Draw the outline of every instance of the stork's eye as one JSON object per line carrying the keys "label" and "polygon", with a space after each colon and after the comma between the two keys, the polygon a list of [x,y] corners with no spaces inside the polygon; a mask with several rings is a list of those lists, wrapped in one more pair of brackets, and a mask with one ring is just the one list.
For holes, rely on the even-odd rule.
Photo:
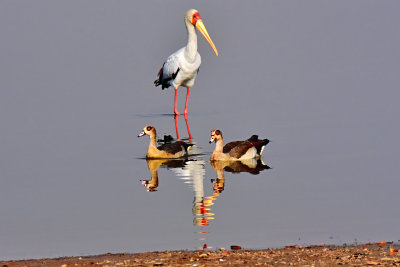
{"label": "stork's eye", "polygon": [[147,126],[146,130],[149,131],[153,128],[151,126]]}
{"label": "stork's eye", "polygon": [[198,12],[195,12],[192,16],[192,24],[195,25],[196,25],[197,22],[200,18],[201,20],[201,18]]}

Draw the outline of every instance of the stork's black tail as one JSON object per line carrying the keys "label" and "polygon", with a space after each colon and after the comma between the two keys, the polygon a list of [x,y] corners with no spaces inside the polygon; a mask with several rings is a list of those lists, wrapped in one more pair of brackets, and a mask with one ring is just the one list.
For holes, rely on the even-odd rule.
{"label": "stork's black tail", "polygon": [[162,80],[163,66],[159,71],[158,76],[157,74],[158,78],[154,81],[154,83],[156,87],[162,84]]}

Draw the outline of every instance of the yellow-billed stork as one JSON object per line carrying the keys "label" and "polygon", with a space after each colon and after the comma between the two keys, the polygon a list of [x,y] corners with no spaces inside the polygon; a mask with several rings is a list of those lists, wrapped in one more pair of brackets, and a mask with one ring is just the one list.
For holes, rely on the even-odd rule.
{"label": "yellow-billed stork", "polygon": [[188,40],[187,45],[169,56],[158,73],[158,79],[154,81],[155,86],[161,85],[162,89],[170,87],[171,85],[175,88],[174,109],[174,114],[179,115],[176,104],[177,100],[177,90],[179,86],[187,87],[187,91],[184,114],[187,114],[188,101],[190,89],[193,85],[201,63],[201,59],[200,55],[197,51],[197,36],[195,31],[195,27],[199,30],[209,43],[218,57],[218,52],[206,29],[200,16],[197,10],[191,8],[185,15],[185,23],[188,34]]}

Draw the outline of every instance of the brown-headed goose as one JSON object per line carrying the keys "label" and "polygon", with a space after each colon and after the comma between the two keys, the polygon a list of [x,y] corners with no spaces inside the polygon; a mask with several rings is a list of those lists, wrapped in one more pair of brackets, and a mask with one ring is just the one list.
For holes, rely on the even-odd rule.
{"label": "brown-headed goose", "polygon": [[253,135],[248,139],[244,141],[234,141],[227,144],[223,147],[223,139],[222,134],[220,130],[211,130],[211,136],[210,143],[215,142],[216,146],[211,156],[211,160],[242,160],[254,158],[259,158],[261,155],[265,146],[269,143],[269,139],[260,140],[257,135]]}
{"label": "brown-headed goose", "polygon": [[150,141],[148,149],[146,154],[146,158],[159,158],[157,159],[166,158],[179,158],[187,156],[188,151],[192,144],[188,144],[182,141],[178,141],[171,143],[167,143],[157,147],[156,136],[156,129],[152,126],[145,126],[142,131],[138,136],[139,137],[146,135],[150,136]]}

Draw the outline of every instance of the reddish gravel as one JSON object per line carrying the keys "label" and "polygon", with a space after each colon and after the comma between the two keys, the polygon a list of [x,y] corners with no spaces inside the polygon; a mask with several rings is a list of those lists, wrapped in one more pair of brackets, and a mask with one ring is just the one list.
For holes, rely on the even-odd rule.
{"label": "reddish gravel", "polygon": [[70,266],[256,266],[260,265],[267,266],[336,266],[340,265],[351,266],[396,266],[400,265],[400,254],[397,249],[399,244],[389,244],[385,242],[347,246],[324,246],[324,245],[305,247],[291,246],[279,249],[253,250],[245,250],[227,251],[223,249],[211,251],[175,251],[155,252],[132,254],[107,254],[94,256],[78,257],[71,257],[48,259],[41,259],[0,262],[0,267],[29,266],[40,266],[44,267],[57,266],[65,267]]}

